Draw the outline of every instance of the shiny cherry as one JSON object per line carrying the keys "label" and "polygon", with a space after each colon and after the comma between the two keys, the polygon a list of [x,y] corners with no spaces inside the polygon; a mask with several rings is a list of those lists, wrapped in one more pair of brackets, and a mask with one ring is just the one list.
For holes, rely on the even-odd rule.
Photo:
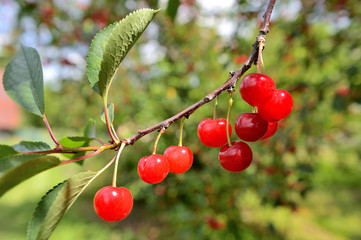
{"label": "shiny cherry", "polygon": [[281,120],[285,118],[291,113],[293,106],[293,100],[291,95],[288,91],[281,89],[276,89],[273,94],[272,98],[266,103],[262,105],[258,106],[258,112],[261,117],[265,120],[271,122],[277,121]]}
{"label": "shiny cherry", "polygon": [[268,122],[268,128],[266,134],[260,139],[263,140],[267,139],[271,137],[276,133],[278,126],[278,122]]}
{"label": "shiny cherry", "polygon": [[252,142],[256,141],[260,139],[266,134],[268,127],[268,122],[264,120],[256,113],[242,113],[237,119],[235,123],[235,131],[237,135],[240,139],[245,141]]}
{"label": "shiny cherry", "polygon": [[273,80],[268,76],[262,74],[256,73],[252,73],[247,75],[242,79],[240,86],[240,93],[242,97],[246,102],[252,106],[258,106],[264,104],[269,100],[270,100],[276,88],[275,89],[275,84]]}
{"label": "shiny cherry", "polygon": [[218,158],[220,163],[222,167],[229,171],[234,172],[240,172],[244,170],[249,167],[252,161],[253,156],[251,148],[245,143],[243,142],[238,141],[234,141],[233,143],[232,141],[232,146],[226,145],[221,148],[219,152]]}
{"label": "shiny cherry", "polygon": [[124,187],[119,187],[107,186],[100,189],[95,195],[93,202],[94,207],[95,211],[99,217],[106,221],[118,221],[122,220],[127,217],[130,213],[132,209],[133,205],[133,199],[132,195],[128,189]]}
{"label": "shiny cherry", "polygon": [[144,182],[152,184],[158,183],[165,179],[165,178],[168,174],[169,170],[169,163],[167,158],[161,155],[157,154],[152,154],[152,155],[141,158],[138,164],[138,173],[140,177]]}
{"label": "shiny cherry", "polygon": [[[205,146],[212,147],[220,147],[224,146],[227,142],[227,137],[226,126],[227,120],[222,118],[216,119],[212,119],[208,118],[201,121],[198,126],[197,132],[200,140]],[[232,127],[230,123],[228,127],[229,134],[231,137],[232,131]]]}
{"label": "shiny cherry", "polygon": [[181,146],[169,146],[165,151],[163,155],[168,159],[169,165],[169,171],[176,174],[183,173],[190,169],[192,165],[193,161],[193,154],[191,150],[187,147]]}

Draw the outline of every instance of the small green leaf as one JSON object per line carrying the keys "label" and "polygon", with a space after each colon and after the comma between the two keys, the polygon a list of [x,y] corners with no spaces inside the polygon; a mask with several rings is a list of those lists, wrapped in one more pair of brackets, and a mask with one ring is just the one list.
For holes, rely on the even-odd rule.
{"label": "small green leaf", "polygon": [[102,97],[106,96],[110,85],[113,78],[120,64],[135,43],[158,12],[160,10],[146,9],[142,9],[134,12],[130,14],[126,17],[117,23],[113,28],[108,38],[108,40],[104,50],[103,51],[103,56],[99,73],[99,77],[98,86],[99,92]]}
{"label": "small green leaf", "polygon": [[170,16],[173,21],[174,21],[175,18],[177,14],[178,9],[180,4],[180,0],[171,0],[173,1],[168,1],[168,3],[166,11],[167,15]]}
{"label": "small green leaf", "polygon": [[[92,140],[93,140],[92,138],[82,137],[64,137],[66,138],[62,138],[59,142],[64,146],[70,148],[74,148],[85,147],[89,146]],[[83,156],[87,153],[85,152],[81,152],[77,153],[68,153],[62,154],[65,158],[70,159],[76,158],[82,156]]]}
{"label": "small green leaf", "polygon": [[19,152],[27,152],[42,151],[51,150],[51,147],[47,144],[43,142],[37,142],[25,141],[21,141],[21,142],[13,146],[14,149]]}
{"label": "small green leaf", "polygon": [[11,59],[10,63],[6,66],[3,78],[3,82],[4,88],[9,97],[15,102],[25,109],[36,115],[42,116],[45,111],[44,100],[43,77],[42,66],[39,54],[34,48],[28,47],[21,45],[19,52]]}
{"label": "small green leaf", "polygon": [[[108,104],[107,107],[110,124],[111,122],[111,125],[114,119],[114,104],[112,103],[110,104]],[[101,114],[101,120],[105,123],[106,123],[105,114],[104,108],[103,107]]]}
{"label": "small green leaf", "polygon": [[1,160],[1,159],[11,155],[14,155],[18,153],[12,146],[4,145],[0,145],[0,162]]}
{"label": "small green leaf", "polygon": [[90,83],[90,86],[96,90],[99,94],[99,91],[97,87],[97,83],[99,80],[99,75],[101,64],[101,62],[103,58],[103,53],[107,43],[108,43],[109,37],[112,31],[116,24],[115,23],[110,25],[106,28],[97,33],[97,35],[93,38],[88,54],[86,67],[88,79]]}
{"label": "small green leaf", "polygon": [[84,130],[84,137],[88,138],[92,138],[92,139],[96,138],[96,123],[94,119],[89,119],[87,124]]}
{"label": "small green leaf", "polygon": [[65,181],[61,183],[56,186],[45,195],[39,203],[28,225],[27,236],[26,240],[45,240],[49,238],[59,222],[67,211],[78,197],[83,191],[95,178],[97,173],[88,171],[80,173]]}
{"label": "small green leaf", "polygon": [[41,172],[51,168],[55,166],[61,162],[58,158],[54,156],[50,156],[31,154],[20,154],[18,155],[11,155],[4,157],[0,159],[0,196],[13,187],[25,180]]}

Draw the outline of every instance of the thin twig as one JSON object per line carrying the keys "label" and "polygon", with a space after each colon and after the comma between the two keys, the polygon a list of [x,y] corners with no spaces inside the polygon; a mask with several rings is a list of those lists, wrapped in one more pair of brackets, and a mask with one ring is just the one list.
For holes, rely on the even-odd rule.
{"label": "thin twig", "polygon": [[276,0],[270,0],[267,8],[263,16],[264,20],[263,25],[260,30],[255,42],[253,44],[253,49],[249,57],[246,61],[242,67],[235,71],[232,71],[231,78],[221,86],[206,96],[201,100],[192,105],[175,115],[159,123],[145,129],[137,131],[138,133],[129,138],[124,139],[123,141],[127,142],[127,146],[133,144],[138,140],[144,136],[154,131],[162,128],[166,129],[172,124],[179,119],[183,117],[187,117],[203,105],[211,101],[219,95],[226,90],[234,88],[237,82],[240,78],[247,70],[251,68],[252,64],[257,61],[258,55],[259,41],[265,41],[265,35],[269,34],[269,29],[270,19],[274,6]]}

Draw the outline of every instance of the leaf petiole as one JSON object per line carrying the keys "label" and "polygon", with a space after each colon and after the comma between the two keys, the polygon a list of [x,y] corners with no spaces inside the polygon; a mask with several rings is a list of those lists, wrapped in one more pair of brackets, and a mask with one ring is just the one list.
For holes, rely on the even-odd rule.
{"label": "leaf petiole", "polygon": [[61,146],[61,145],[55,137],[48,122],[46,117],[44,113],[43,116],[43,120],[47,128],[50,135],[50,136],[56,145],[57,146]]}
{"label": "leaf petiole", "polygon": [[112,125],[110,121],[108,112],[107,103],[107,93],[109,92],[107,92],[104,98],[104,112],[106,124],[108,131],[109,134],[111,138],[114,143],[119,143],[119,139],[116,134],[115,131],[113,133],[112,126]]}

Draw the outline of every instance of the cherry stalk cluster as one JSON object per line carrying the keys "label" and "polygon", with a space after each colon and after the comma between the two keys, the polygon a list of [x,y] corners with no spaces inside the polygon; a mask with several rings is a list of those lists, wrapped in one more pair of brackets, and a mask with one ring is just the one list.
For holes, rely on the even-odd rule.
{"label": "cherry stalk cluster", "polygon": [[[277,122],[287,117],[291,112],[293,105],[292,97],[286,90],[276,89],[275,84],[271,78],[260,73],[263,66],[262,54],[265,44],[265,37],[268,33],[271,14],[276,0],[270,0],[264,15],[263,25],[253,45],[253,50],[243,66],[235,71],[231,71],[226,82],[202,99],[175,115],[157,124],[142,130],[129,138],[119,139],[113,126],[107,103],[108,91],[112,78],[107,78],[106,71],[97,72],[96,76],[102,75],[103,80],[96,83],[104,102],[104,115],[107,128],[111,140],[107,144],[99,140],[101,146],[92,146],[72,148],[64,146],[54,135],[44,113],[44,107],[40,108],[41,115],[52,139],[57,146],[50,150],[22,153],[26,154],[46,154],[91,152],[82,156],[59,162],[57,166],[78,161],[95,156],[107,150],[113,149],[117,154],[99,171],[91,179],[89,183],[115,162],[114,173],[112,185],[104,187],[95,194],[94,201],[94,208],[99,217],[107,221],[120,221],[129,215],[133,206],[133,196],[126,187],[117,187],[116,184],[118,164],[121,152],[125,147],[133,144],[144,136],[158,130],[159,134],[155,142],[152,154],[141,158],[138,164],[138,174],[143,181],[150,184],[155,184],[164,180],[169,172],[176,174],[184,173],[191,168],[193,161],[193,154],[191,150],[182,144],[182,134],[184,121],[200,107],[217,98],[222,93],[227,91],[229,95],[229,105],[226,119],[216,117],[217,99],[216,101],[213,119],[205,119],[199,123],[197,132],[200,140],[205,146],[220,148],[218,159],[222,167],[233,172],[239,172],[244,170],[252,163],[252,151],[246,142],[252,142],[270,137],[277,131]],[[257,65],[258,73],[248,75],[243,78],[240,85],[240,93],[243,99],[252,106],[253,111],[249,113],[243,113],[237,119],[235,125],[235,132],[242,141],[231,142],[232,128],[229,120],[233,101],[231,96],[235,90],[237,82],[242,76],[253,64]],[[179,142],[177,146],[169,146],[162,155],[156,153],[158,140],[167,128],[181,118]],[[113,28],[104,29],[100,39],[104,40]],[[109,49],[103,50],[107,53],[114,49],[111,44]],[[99,49],[95,48],[91,52],[95,55]],[[115,31],[121,31],[114,27]]]}
{"label": "cherry stalk cluster", "polygon": [[[240,172],[249,167],[253,158],[252,150],[245,141],[252,142],[269,138],[277,132],[278,121],[284,119],[291,113],[293,106],[293,101],[291,96],[286,90],[276,89],[274,81],[269,77],[260,73],[260,67],[263,67],[262,53],[264,46],[265,36],[269,31],[269,20],[275,1],[270,1],[264,17],[264,23],[258,36],[251,54],[245,64],[235,72],[230,72],[229,80],[219,88],[208,95],[203,99],[170,118],[146,129],[139,131],[136,135],[121,141],[121,148],[127,145],[132,144],[145,135],[159,129],[159,134],[155,142],[152,154],[141,158],[138,164],[138,174],[143,181],[150,184],[155,184],[164,180],[169,172],[177,174],[183,173],[191,168],[193,161],[193,153],[188,147],[182,146],[182,135],[184,120],[190,116],[196,109],[218,97],[223,92],[227,90],[229,94],[229,107],[226,119],[216,117],[216,100],[213,120],[209,118],[203,120],[199,123],[197,132],[200,140],[205,146],[220,148],[218,159],[222,167],[231,172]],[[104,187],[97,192],[94,198],[94,209],[101,218],[107,221],[119,221],[128,216],[132,209],[133,199],[128,189],[124,187],[117,188],[115,184],[116,172],[113,179],[113,186]],[[232,127],[229,121],[233,101],[232,96],[236,83],[243,74],[250,68],[253,63],[257,64],[258,73],[250,74],[242,79],[239,91],[243,99],[252,106],[252,113],[243,113],[237,119],[235,125],[236,134],[242,141],[231,142]],[[182,117],[179,142],[178,146],[171,146],[166,149],[163,155],[156,153],[157,144],[160,137],[169,126]]]}

